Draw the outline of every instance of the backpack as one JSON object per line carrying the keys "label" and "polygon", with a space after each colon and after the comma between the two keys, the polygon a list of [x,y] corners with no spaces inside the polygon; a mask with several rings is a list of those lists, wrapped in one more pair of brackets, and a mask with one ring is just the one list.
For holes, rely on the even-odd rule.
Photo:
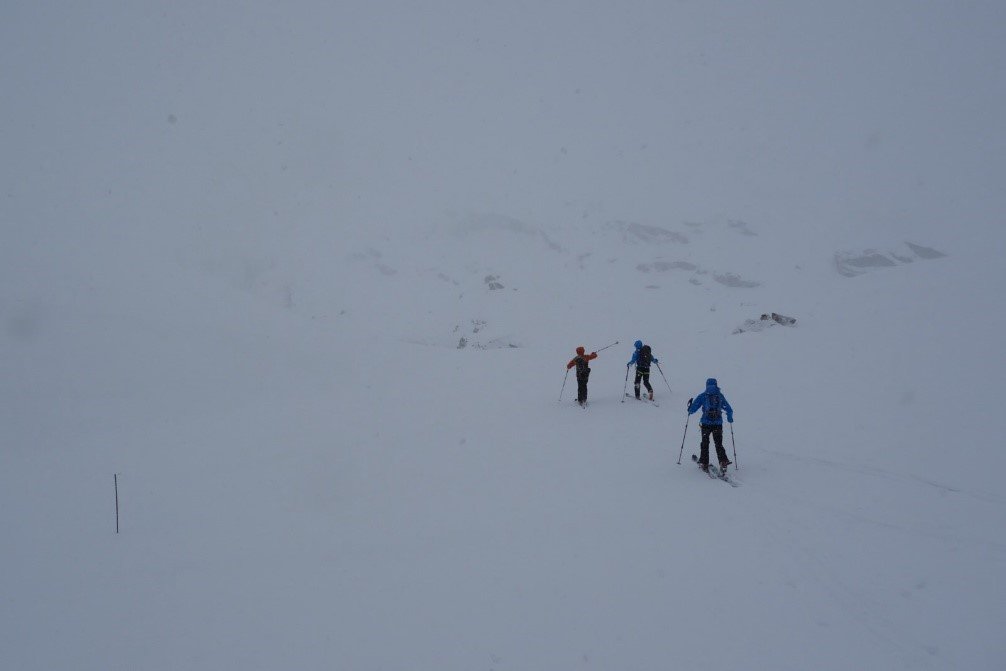
{"label": "backpack", "polygon": [[587,360],[582,356],[578,355],[575,359],[576,365],[576,373],[577,377],[584,377],[589,375],[590,369]]}
{"label": "backpack", "polygon": [[719,393],[712,393],[707,395],[705,413],[706,411],[706,418],[710,420],[717,421],[721,420],[721,414],[722,398]]}
{"label": "backpack", "polygon": [[652,359],[652,353],[649,345],[644,345],[640,350],[636,363],[636,368],[642,372],[646,372],[649,370]]}

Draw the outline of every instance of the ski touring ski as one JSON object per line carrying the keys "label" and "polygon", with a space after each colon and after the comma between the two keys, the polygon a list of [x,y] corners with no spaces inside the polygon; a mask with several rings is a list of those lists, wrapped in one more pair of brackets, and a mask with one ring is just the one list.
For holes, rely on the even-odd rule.
{"label": "ski touring ski", "polygon": [[[735,488],[741,486],[729,474],[721,470],[719,466],[711,463],[708,467],[708,470],[705,471],[710,479],[718,479],[723,481]],[[692,461],[699,465],[698,459],[698,455],[692,454]]]}
{"label": "ski touring ski", "polygon": [[636,398],[633,394],[629,393],[625,393],[625,396],[632,399],[652,405],[656,407],[660,407],[656,401],[651,401],[648,397],[644,397]]}

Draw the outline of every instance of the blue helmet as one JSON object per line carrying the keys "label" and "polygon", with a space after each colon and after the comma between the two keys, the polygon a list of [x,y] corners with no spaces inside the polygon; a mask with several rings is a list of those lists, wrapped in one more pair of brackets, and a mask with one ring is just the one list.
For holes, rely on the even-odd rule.
{"label": "blue helmet", "polygon": [[643,346],[643,342],[640,340],[636,340],[634,344],[635,349],[640,350]]}

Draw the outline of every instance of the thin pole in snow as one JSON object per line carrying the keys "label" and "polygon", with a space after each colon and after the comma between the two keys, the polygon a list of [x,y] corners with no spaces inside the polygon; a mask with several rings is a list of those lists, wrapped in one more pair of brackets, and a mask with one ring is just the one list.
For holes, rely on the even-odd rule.
{"label": "thin pole in snow", "polygon": [[665,385],[668,387],[669,393],[673,393],[665,376],[658,362],[656,365],[661,375],[665,382]]}
{"label": "thin pole in snow", "polygon": [[734,434],[732,426],[732,422],[730,422],[731,442],[732,440],[734,461],[735,469],[739,469],[739,465],[737,463],[736,445],[734,437]]}
{"label": "thin pole in snow", "polygon": [[[687,433],[688,424],[690,419],[690,413],[686,415],[686,422],[683,435],[681,447],[679,451],[679,458],[677,464],[680,465],[683,453],[683,449]],[[689,406],[690,404],[692,399],[689,399]]]}
{"label": "thin pole in snow", "polygon": [[116,533],[119,534],[119,503],[117,481],[117,474],[113,474],[114,483],[115,499],[115,507],[116,529]]}

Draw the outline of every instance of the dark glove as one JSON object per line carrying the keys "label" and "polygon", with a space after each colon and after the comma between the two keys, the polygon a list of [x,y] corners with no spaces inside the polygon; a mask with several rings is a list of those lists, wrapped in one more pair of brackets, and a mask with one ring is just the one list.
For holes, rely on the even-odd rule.
{"label": "dark glove", "polygon": [[693,398],[689,398],[687,402],[687,406],[690,407],[694,400]]}
{"label": "dark glove", "polygon": [[597,352],[595,351],[591,353],[591,356],[595,357],[597,356]]}

